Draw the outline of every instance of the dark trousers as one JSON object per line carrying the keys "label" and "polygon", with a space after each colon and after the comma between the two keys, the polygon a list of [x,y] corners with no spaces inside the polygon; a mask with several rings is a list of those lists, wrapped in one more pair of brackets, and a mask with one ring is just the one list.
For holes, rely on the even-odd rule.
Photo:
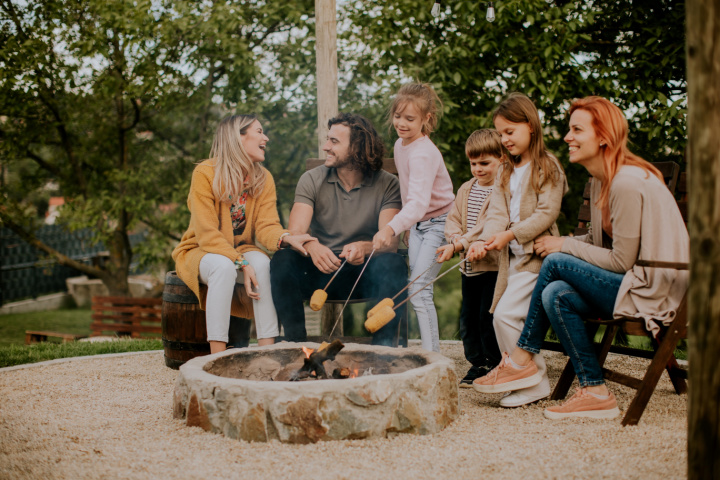
{"label": "dark trousers", "polygon": [[498,272],[486,272],[480,275],[469,277],[461,275],[462,287],[462,305],[460,317],[460,334],[463,344],[466,359],[475,367],[495,367],[501,361],[501,355],[493,326],[493,316],[489,311],[492,304]]}
{"label": "dark trousers", "polygon": [[[271,261],[270,268],[273,301],[280,321],[284,330],[284,338],[289,341],[300,342],[307,340],[303,302],[310,299],[315,290],[324,288],[333,275],[319,272],[310,257],[305,257],[289,248],[275,253]],[[375,253],[370,261],[352,295],[352,299],[361,298],[391,298],[407,285],[407,263],[401,255],[394,253]],[[333,281],[327,291],[329,300],[346,300],[364,265],[352,265],[347,263]],[[396,315],[389,323],[373,335],[372,344],[391,345],[397,333],[399,320],[405,314],[406,304],[395,311]],[[396,305],[406,298],[406,291],[395,300]]]}

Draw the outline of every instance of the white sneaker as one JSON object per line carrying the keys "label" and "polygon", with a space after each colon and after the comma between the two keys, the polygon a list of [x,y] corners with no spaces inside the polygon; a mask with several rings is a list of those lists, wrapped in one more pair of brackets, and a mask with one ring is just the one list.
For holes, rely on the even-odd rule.
{"label": "white sneaker", "polygon": [[511,408],[517,407],[528,404],[533,403],[546,398],[549,396],[549,392],[547,393],[536,395],[528,395],[523,393],[517,392],[513,392],[503,397],[500,401],[500,407]]}

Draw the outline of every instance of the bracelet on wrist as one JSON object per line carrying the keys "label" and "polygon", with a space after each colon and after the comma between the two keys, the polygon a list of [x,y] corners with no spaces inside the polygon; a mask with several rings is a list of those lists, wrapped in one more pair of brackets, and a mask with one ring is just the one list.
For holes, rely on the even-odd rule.
{"label": "bracelet on wrist", "polygon": [[291,235],[290,234],[289,232],[286,232],[280,235],[277,246],[278,250],[282,248],[283,239],[287,236]]}
{"label": "bracelet on wrist", "polygon": [[236,270],[240,270],[245,268],[245,267],[249,265],[249,263],[242,254],[241,256],[237,258],[234,262]]}

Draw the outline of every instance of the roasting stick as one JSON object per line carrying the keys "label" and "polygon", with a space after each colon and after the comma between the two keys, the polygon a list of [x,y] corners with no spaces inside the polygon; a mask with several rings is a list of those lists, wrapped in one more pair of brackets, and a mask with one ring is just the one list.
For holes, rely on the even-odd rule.
{"label": "roasting stick", "polygon": [[339,321],[342,316],[343,312],[351,297],[353,292],[357,285],[365,270],[369,264],[369,262],[373,255],[376,249],[373,249],[368,257],[366,264],[363,267],[344,304],[332,329],[328,338],[332,338],[335,329]]}
{"label": "roasting stick", "polygon": [[373,308],[369,310],[367,314],[367,318],[369,318],[386,305],[390,307],[394,307],[394,300],[402,293],[434,267],[435,267],[435,261],[437,258],[437,254],[433,259],[433,261],[429,267],[408,284],[394,296],[391,298],[386,298],[377,303]]}
{"label": "roasting stick", "polygon": [[310,301],[310,308],[314,311],[319,311],[324,304],[328,296],[326,291],[332,282],[336,277],[347,261],[345,258],[341,265],[335,273],[331,278],[325,287],[321,290],[316,290],[313,294]]}
{"label": "roasting stick", "polygon": [[365,328],[372,333],[378,330],[384,326],[395,317],[395,310],[407,302],[413,297],[432,284],[441,278],[457,268],[462,268],[462,264],[466,263],[467,257],[455,264],[455,265],[426,284],[421,288],[394,307],[388,306],[384,306],[376,312],[373,316],[368,318],[365,323]]}

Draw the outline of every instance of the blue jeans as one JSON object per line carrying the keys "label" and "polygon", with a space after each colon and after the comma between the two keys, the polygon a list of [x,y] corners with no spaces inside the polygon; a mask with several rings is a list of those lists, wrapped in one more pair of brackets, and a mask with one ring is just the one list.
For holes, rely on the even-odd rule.
{"label": "blue jeans", "polygon": [[[411,228],[410,233],[408,254],[410,270],[410,280],[414,279],[424,271],[429,269],[422,277],[412,284],[409,290],[410,296],[436,277],[442,265],[436,262],[436,249],[446,243],[444,232],[447,213],[425,221],[419,222]],[[439,332],[437,314],[433,299],[433,284],[424,289],[410,300],[417,317],[421,337],[422,347],[427,350],[439,352]],[[434,263],[433,269],[429,267]]]}
{"label": "blue jeans", "polygon": [[624,274],[612,272],[591,264],[571,255],[560,253],[553,253],[545,258],[534,289],[527,318],[517,346],[531,353],[539,353],[548,328],[552,326],[572,363],[581,387],[600,385],[604,383],[601,368],[597,360],[593,339],[589,338],[584,323],[584,318],[597,317],[608,318],[612,316],[615,302]]}

